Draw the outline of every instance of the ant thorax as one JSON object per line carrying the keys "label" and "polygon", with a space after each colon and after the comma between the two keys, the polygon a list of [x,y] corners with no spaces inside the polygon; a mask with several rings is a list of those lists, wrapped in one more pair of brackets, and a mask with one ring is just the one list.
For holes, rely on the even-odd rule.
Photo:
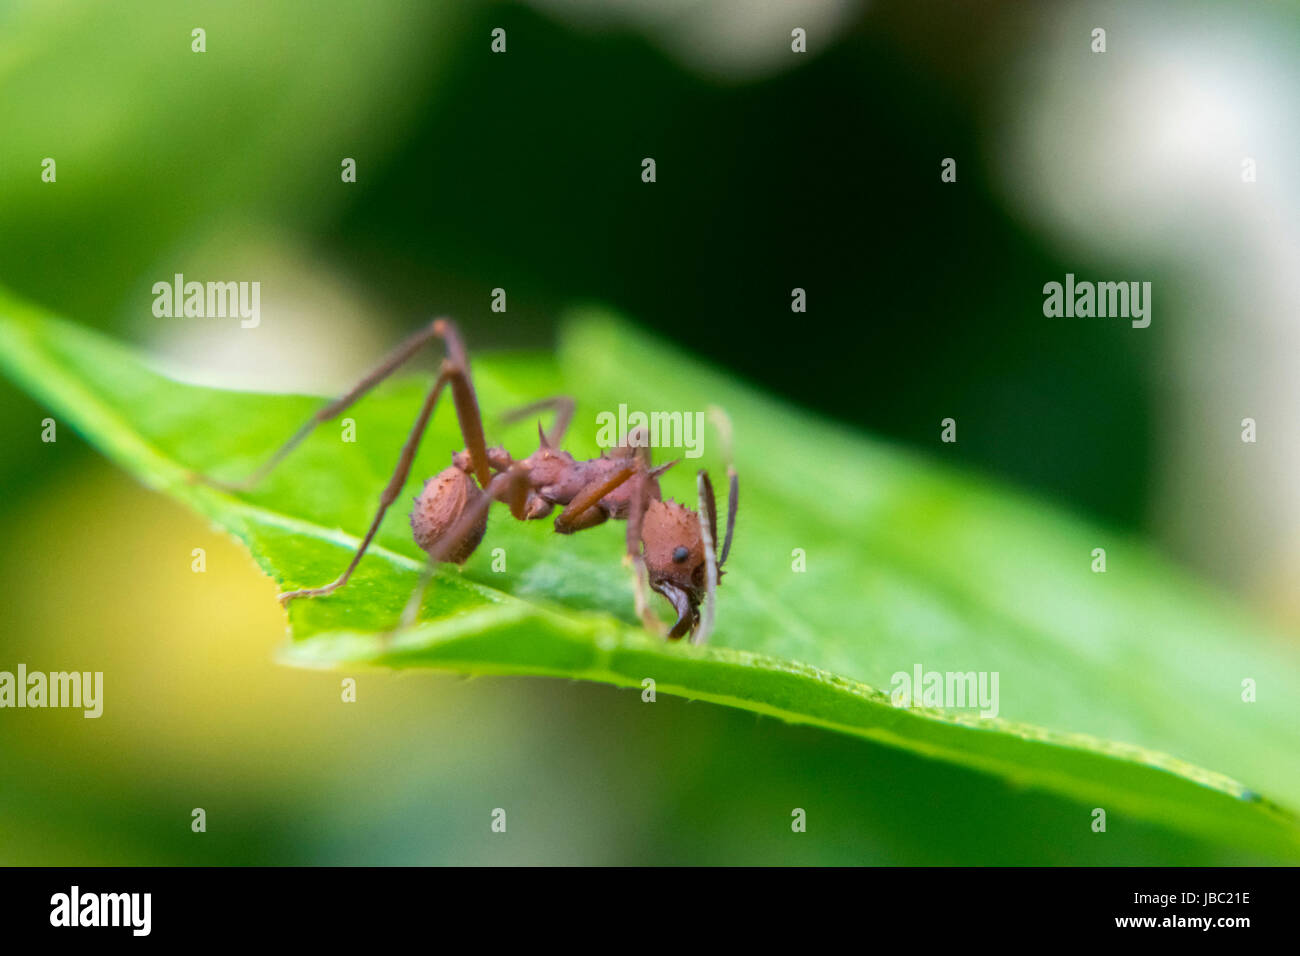
{"label": "ant thorax", "polygon": [[[543,449],[525,460],[533,464],[531,473],[537,493],[552,504],[567,505],[585,488],[601,485],[627,466],[627,460],[605,456],[588,460],[574,460],[569,453]],[[630,511],[635,485],[626,481],[601,498],[598,506],[609,518],[626,519]],[[652,477],[646,477],[646,492],[649,500],[659,500],[661,496],[658,480]]]}

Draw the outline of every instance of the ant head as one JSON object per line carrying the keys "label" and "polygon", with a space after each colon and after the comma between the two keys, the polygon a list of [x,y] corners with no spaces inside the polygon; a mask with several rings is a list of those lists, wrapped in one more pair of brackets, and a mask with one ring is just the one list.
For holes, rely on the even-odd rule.
{"label": "ant head", "polygon": [[670,632],[669,637],[679,638],[695,628],[699,621],[699,608],[707,587],[704,544],[698,517],[694,511],[673,501],[652,500],[648,506],[643,522],[644,559],[651,588],[668,599],[678,613],[678,620]]}

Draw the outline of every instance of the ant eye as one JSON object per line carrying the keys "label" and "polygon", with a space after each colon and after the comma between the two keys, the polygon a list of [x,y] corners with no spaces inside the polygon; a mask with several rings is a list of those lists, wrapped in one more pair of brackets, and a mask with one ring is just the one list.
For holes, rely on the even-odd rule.
{"label": "ant eye", "polygon": [[684,546],[679,546],[673,551],[672,560],[676,563],[682,563],[689,557],[689,549]]}

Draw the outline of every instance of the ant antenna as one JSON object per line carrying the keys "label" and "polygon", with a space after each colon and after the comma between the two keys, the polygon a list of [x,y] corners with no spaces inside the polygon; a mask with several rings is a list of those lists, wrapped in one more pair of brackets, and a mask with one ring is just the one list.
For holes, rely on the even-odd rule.
{"label": "ant antenna", "polygon": [[[725,564],[729,554],[733,538],[738,505],[738,478],[732,455],[732,425],[729,417],[719,406],[709,406],[707,411],[708,417],[719,432],[729,482],[728,495],[728,511],[724,542],[718,562],[719,567]],[[716,541],[716,508],[714,508],[714,538]],[[710,487],[710,500],[712,503],[712,488]]]}
{"label": "ant antenna", "polygon": [[715,616],[716,594],[719,575],[719,563],[715,552],[716,522],[716,509],[715,498],[711,482],[706,471],[700,470],[697,474],[697,488],[700,504],[698,518],[705,555],[706,575],[706,591],[698,626],[691,638],[692,644],[704,644],[712,630]]}

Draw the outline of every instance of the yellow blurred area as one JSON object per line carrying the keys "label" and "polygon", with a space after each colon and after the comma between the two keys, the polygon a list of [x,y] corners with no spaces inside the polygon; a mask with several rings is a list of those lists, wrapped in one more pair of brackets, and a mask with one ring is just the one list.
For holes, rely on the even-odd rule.
{"label": "yellow blurred area", "polygon": [[[5,770],[0,800],[0,861],[24,863],[284,862],[527,862],[553,858],[559,844],[588,861],[611,851],[609,806],[582,806],[583,830],[570,835],[572,782],[592,779],[591,756],[578,747],[539,748],[537,711],[563,693],[523,679],[466,680],[442,675],[377,671],[321,672],[283,667],[273,659],[286,627],[273,582],[259,572],[241,546],[168,499],[149,492],[95,457],[78,470],[49,468],[55,478],[14,513],[0,567],[7,593],[8,627],[0,669],[103,671],[103,716],[89,720],[74,710],[16,709],[3,713],[0,754]],[[543,814],[523,840],[491,842],[488,815],[499,804]],[[568,740],[567,725],[582,715],[548,708],[547,739]],[[196,806],[208,812],[208,834],[190,834],[190,812]],[[357,681],[357,702],[342,702],[343,678]],[[194,572],[194,549],[204,549],[205,572]],[[266,833],[289,844],[268,846]]]}

